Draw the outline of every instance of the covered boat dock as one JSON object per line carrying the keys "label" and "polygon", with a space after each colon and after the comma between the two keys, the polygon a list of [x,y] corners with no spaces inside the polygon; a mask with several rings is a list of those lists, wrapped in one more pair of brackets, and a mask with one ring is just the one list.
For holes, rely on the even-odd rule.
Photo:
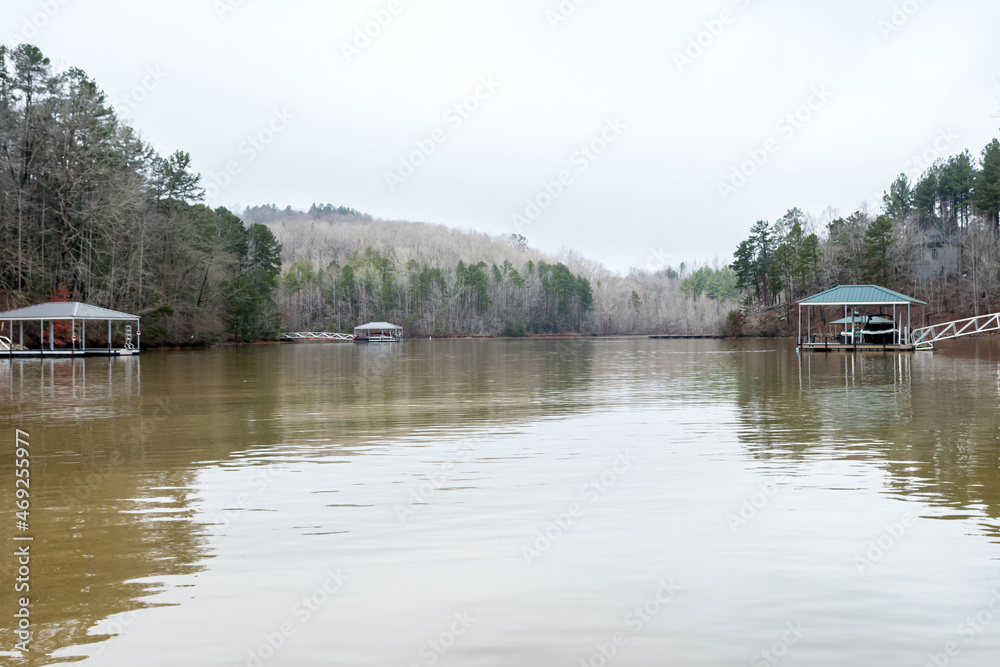
{"label": "covered boat dock", "polygon": [[[78,302],[50,302],[0,313],[0,358],[99,356],[129,356],[139,354],[140,348],[139,316]],[[91,324],[91,339],[101,338],[103,345],[87,347],[87,323]],[[38,342],[37,348],[25,343],[26,328],[30,337],[37,332]]]}
{"label": "covered boat dock", "polygon": [[401,342],[403,334],[403,327],[386,322],[372,322],[367,324],[359,326],[354,329],[354,342],[359,343],[382,342]]}
{"label": "covered boat dock", "polygon": [[[913,312],[914,307],[921,307],[921,320],[926,319],[926,303],[890,289],[874,285],[841,285],[799,301],[798,348],[821,351],[844,350],[912,351],[916,349],[911,337]],[[845,326],[843,333],[831,335],[813,331],[813,309],[821,309],[834,307],[843,309],[843,318],[829,324]],[[803,315],[805,315],[805,329],[803,329]]]}

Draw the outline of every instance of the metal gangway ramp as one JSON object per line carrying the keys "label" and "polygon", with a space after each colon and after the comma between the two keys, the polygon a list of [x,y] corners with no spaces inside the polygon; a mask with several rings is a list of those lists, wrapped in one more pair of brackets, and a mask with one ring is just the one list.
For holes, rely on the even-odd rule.
{"label": "metal gangway ramp", "polygon": [[352,341],[356,338],[351,334],[321,332],[290,332],[282,335],[281,340],[323,340],[346,341]]}
{"label": "metal gangway ramp", "polygon": [[911,333],[911,342],[917,350],[933,350],[935,342],[966,336],[1000,330],[1000,312],[986,315],[943,323],[915,329]]}

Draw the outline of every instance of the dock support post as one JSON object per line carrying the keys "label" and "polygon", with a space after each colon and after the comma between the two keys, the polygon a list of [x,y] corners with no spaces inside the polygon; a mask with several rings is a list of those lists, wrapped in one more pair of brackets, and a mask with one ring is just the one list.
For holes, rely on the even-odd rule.
{"label": "dock support post", "polygon": [[54,351],[54,320],[49,320],[49,337],[50,351]]}
{"label": "dock support post", "polygon": [[811,306],[807,306],[806,316],[807,318],[807,339],[811,340]]}
{"label": "dock support post", "polygon": [[802,311],[801,304],[799,304],[798,313],[798,327],[797,342],[800,348],[802,346],[801,328],[802,320]]}
{"label": "dock support post", "polygon": [[108,352],[110,356],[112,346],[112,341],[111,321],[109,318],[108,323]]}

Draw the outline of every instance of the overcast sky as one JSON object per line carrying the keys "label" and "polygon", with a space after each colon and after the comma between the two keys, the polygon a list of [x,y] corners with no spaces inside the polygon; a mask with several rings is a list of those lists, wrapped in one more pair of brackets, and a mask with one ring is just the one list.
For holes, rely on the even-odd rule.
{"label": "overcast sky", "polygon": [[553,252],[568,246],[619,271],[690,260],[726,260],[754,221],[775,219],[796,206],[820,218],[829,206],[846,215],[866,201],[876,210],[882,192],[899,172],[920,173],[926,159],[970,149],[976,157],[1000,127],[1000,3],[989,0],[845,0],[824,3],[786,0],[672,1],[660,0],[281,0],[4,0],[0,7],[0,34],[6,44],[33,42],[58,66],[79,66],[97,81],[117,107],[162,154],[188,150],[215,205],[276,203],[306,209],[313,201],[348,206],[385,218],[436,222],[494,233],[522,233],[533,247]]}

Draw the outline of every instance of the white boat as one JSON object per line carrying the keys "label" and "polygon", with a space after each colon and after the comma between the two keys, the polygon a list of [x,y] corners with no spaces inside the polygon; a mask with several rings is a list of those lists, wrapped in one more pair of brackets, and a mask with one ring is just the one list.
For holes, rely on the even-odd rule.
{"label": "white boat", "polygon": [[879,316],[855,315],[831,322],[835,325],[844,325],[845,329],[837,334],[845,344],[852,345],[856,343],[859,345],[866,344],[872,345],[895,344],[898,339],[899,331],[895,328],[893,320]]}

